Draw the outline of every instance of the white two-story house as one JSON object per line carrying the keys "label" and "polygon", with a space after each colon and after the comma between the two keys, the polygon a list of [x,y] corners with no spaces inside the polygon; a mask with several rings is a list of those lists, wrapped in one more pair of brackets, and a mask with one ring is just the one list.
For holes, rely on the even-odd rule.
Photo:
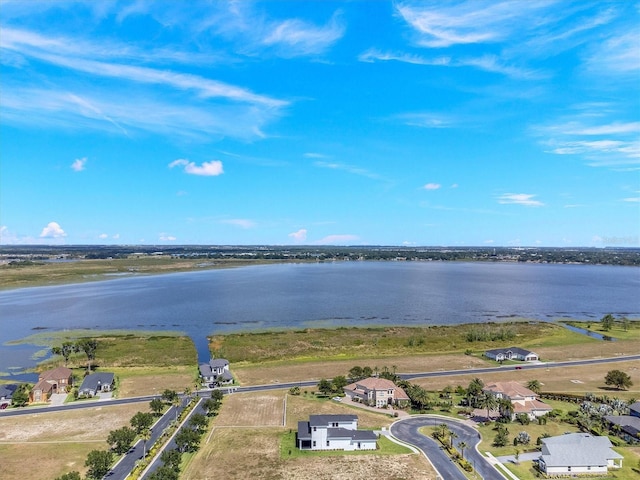
{"label": "white two-story house", "polygon": [[221,384],[227,384],[233,382],[233,377],[230,372],[228,360],[220,358],[216,359],[212,359],[207,363],[200,364],[199,369],[203,383],[211,385],[216,383]]}
{"label": "white two-story house", "polygon": [[350,398],[368,405],[383,408],[389,405],[394,405],[402,407],[410,404],[410,399],[404,390],[396,385],[391,380],[375,377],[371,377],[357,381],[348,385],[343,388],[345,394]]}
{"label": "white two-story house", "polygon": [[377,446],[377,435],[372,431],[357,430],[358,417],[354,415],[311,415],[308,421],[298,421],[297,442],[297,447],[302,450],[343,450],[347,451],[358,450],[375,450]]}

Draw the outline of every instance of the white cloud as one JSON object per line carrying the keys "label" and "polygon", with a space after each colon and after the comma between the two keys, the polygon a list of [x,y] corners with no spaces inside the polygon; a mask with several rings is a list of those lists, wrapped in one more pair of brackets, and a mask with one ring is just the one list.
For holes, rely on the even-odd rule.
{"label": "white cloud", "polygon": [[441,188],[441,185],[437,183],[428,183],[423,186],[423,189],[428,190],[436,190]]}
{"label": "white cloud", "polygon": [[306,158],[316,158],[314,159],[323,158],[327,158],[327,156],[323,154],[318,153],[308,152],[309,153],[305,153],[302,155]]}
{"label": "white cloud", "polygon": [[344,234],[342,235],[329,235],[317,241],[313,242],[314,244],[319,245],[343,245],[351,243],[360,239],[357,235]]}
{"label": "white cloud", "polygon": [[506,193],[498,197],[498,202],[501,204],[514,204],[535,207],[543,206],[545,204],[537,200],[534,200],[535,194],[520,194]]}
{"label": "white cloud", "polygon": [[359,55],[358,60],[362,62],[371,63],[375,61],[395,61],[412,64],[419,65],[446,66],[450,65],[451,61],[450,57],[446,56],[431,58],[427,58],[419,55],[402,52],[383,52],[376,49],[370,49]]}
{"label": "white cloud", "polygon": [[252,228],[256,226],[256,224],[254,221],[247,219],[224,219],[226,220],[221,220],[220,223],[228,224],[231,225],[239,227],[244,229],[248,229]]}
{"label": "white cloud", "polygon": [[173,168],[179,166],[184,166],[185,173],[194,175],[205,176],[217,176],[223,174],[223,166],[221,161],[213,160],[215,161],[205,162],[200,166],[196,165],[195,163],[185,159],[179,159],[169,163],[169,168]]}
{"label": "white cloud", "polygon": [[162,241],[175,241],[178,239],[175,236],[164,233],[160,233],[159,236],[159,240]]}
{"label": "white cloud", "polygon": [[43,229],[39,236],[41,238],[62,238],[68,236],[57,222],[50,222]]}
{"label": "white cloud", "polygon": [[406,125],[424,128],[448,128],[453,126],[457,121],[452,116],[434,113],[428,113],[410,113],[398,115],[398,118],[403,121]]}
{"label": "white cloud", "polygon": [[302,242],[306,241],[307,237],[307,230],[305,229],[301,229],[297,231],[289,234],[288,235],[288,236],[297,242]]}
{"label": "white cloud", "polygon": [[329,169],[345,171],[349,173],[365,177],[376,180],[380,180],[383,178],[381,176],[366,169],[346,164],[343,164],[335,162],[316,161],[314,164],[317,167]]}
{"label": "white cloud", "polygon": [[629,198],[624,198],[623,201],[627,202],[636,203],[640,202],[640,197],[627,197]]}
{"label": "white cloud", "polygon": [[85,170],[85,166],[87,161],[87,157],[82,157],[84,158],[75,159],[71,166],[71,167],[74,171],[79,172]]}
{"label": "white cloud", "polygon": [[108,234],[104,233],[103,233],[98,236],[99,239],[106,239],[108,238]]}
{"label": "white cloud", "polygon": [[318,27],[298,19],[290,19],[270,25],[262,42],[265,46],[278,46],[277,52],[284,57],[291,57],[304,56],[322,53],[338,41],[344,34],[345,28],[335,15],[328,24]]}

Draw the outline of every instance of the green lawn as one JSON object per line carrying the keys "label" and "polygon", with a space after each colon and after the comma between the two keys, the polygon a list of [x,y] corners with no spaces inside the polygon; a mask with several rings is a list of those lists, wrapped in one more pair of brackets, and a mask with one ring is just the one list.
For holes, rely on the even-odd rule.
{"label": "green lawn", "polygon": [[619,319],[616,319],[612,328],[607,331],[602,329],[601,321],[580,321],[568,320],[562,322],[569,325],[588,330],[595,333],[611,337],[620,340],[640,340],[640,319],[631,319],[626,323]]}

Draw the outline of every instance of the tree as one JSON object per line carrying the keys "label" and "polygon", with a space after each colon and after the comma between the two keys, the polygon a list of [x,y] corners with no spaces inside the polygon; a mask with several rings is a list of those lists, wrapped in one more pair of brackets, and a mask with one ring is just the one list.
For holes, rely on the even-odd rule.
{"label": "tree", "polygon": [[163,401],[159,398],[155,398],[150,401],[150,408],[155,415],[159,416],[164,409],[165,405]]}
{"label": "tree", "polygon": [[506,430],[499,429],[495,437],[493,442],[493,446],[500,447],[506,446],[508,442],[508,434]]}
{"label": "tree", "polygon": [[522,444],[527,446],[530,442],[530,436],[526,431],[522,431],[518,433],[518,434],[514,439],[514,445]]}
{"label": "tree", "polygon": [[172,401],[172,405],[175,409],[175,419],[177,423],[179,411],[180,404],[181,406],[181,401],[180,397],[177,394],[173,397]]}
{"label": "tree", "polygon": [[520,449],[515,449],[514,455],[515,463],[518,464],[519,464]]}
{"label": "tree", "polygon": [[529,381],[527,384],[527,388],[535,393],[540,394],[541,389],[541,385],[539,381],[534,379],[534,380]]}
{"label": "tree", "polygon": [[478,401],[478,407],[482,408],[486,408],[487,412],[487,420],[490,421],[490,411],[495,409],[499,406],[499,402],[496,396],[489,392],[487,392],[479,396]]}
{"label": "tree", "polygon": [[221,403],[224,397],[224,395],[222,391],[217,389],[211,392],[211,398]]}
{"label": "tree", "polygon": [[76,344],[78,351],[83,351],[87,357],[88,362],[87,365],[87,371],[90,372],[91,370],[91,363],[95,358],[98,344],[96,339],[86,338],[79,340]]}
{"label": "tree", "polygon": [[453,448],[453,440],[459,436],[453,431],[449,430],[449,432],[450,448]]}
{"label": "tree", "polygon": [[161,399],[166,402],[166,403],[171,404],[173,403],[174,399],[178,397],[178,395],[176,391],[168,389],[165,389],[161,395]]}
{"label": "tree", "polygon": [[191,417],[189,421],[189,426],[198,432],[201,432],[205,430],[208,424],[208,420],[206,416],[198,413],[194,413]]}
{"label": "tree", "polygon": [[363,371],[362,367],[358,366],[354,366],[349,370],[348,375],[349,381],[352,383],[364,378]]}
{"label": "tree", "polygon": [[299,396],[301,393],[300,387],[298,386],[294,386],[289,389],[289,394],[295,396]]}
{"label": "tree", "polygon": [[151,435],[151,429],[149,428],[145,428],[140,434],[141,437],[143,441],[143,457],[141,458],[145,458],[147,453],[147,443],[149,439],[150,441]]}
{"label": "tree", "polygon": [[344,387],[348,384],[346,377],[342,376],[337,376],[333,378],[332,382],[333,390],[336,392],[342,392]]}
{"label": "tree", "polygon": [[217,414],[217,410],[219,409],[220,405],[220,403],[210,397],[202,402],[202,407],[205,412],[207,416],[211,416]]}
{"label": "tree", "polygon": [[196,450],[199,445],[200,441],[200,435],[195,431],[189,428],[182,428],[175,438],[175,442],[180,452],[191,452]]}
{"label": "tree", "polygon": [[474,378],[469,384],[467,388],[466,395],[467,401],[471,407],[475,408],[479,407],[479,399],[482,394],[482,391],[484,386],[484,382],[478,378]]}
{"label": "tree", "polygon": [[618,390],[630,388],[633,384],[629,375],[619,370],[613,370],[609,371],[605,377],[605,384],[615,386]]}
{"label": "tree", "polygon": [[373,374],[373,370],[368,366],[364,367],[363,366],[362,372],[363,378],[367,378],[372,376]]}
{"label": "tree", "polygon": [[98,480],[103,478],[110,470],[113,459],[113,455],[111,451],[93,450],[88,453],[84,466],[88,467],[87,478]]}
{"label": "tree", "polygon": [[601,318],[602,331],[610,331],[613,326],[615,321],[614,317],[610,314],[608,314]]}
{"label": "tree", "polygon": [[29,401],[28,384],[21,384],[16,390],[13,394],[12,399],[12,404],[17,407],[21,407],[26,405]]}
{"label": "tree", "polygon": [[145,430],[149,429],[153,424],[155,420],[153,414],[144,412],[138,412],[131,418],[130,423],[135,430],[137,434],[141,434]]}
{"label": "tree", "polygon": [[331,382],[326,379],[322,378],[324,379],[321,379],[317,386],[319,392],[326,396],[328,396],[332,393],[333,389],[333,386]]}
{"label": "tree", "polygon": [[179,472],[172,469],[164,465],[155,470],[154,473],[149,476],[149,480],[179,480]]}
{"label": "tree", "polygon": [[464,460],[464,451],[467,447],[467,444],[463,441],[459,443],[458,442],[458,447],[461,451],[461,456]]}
{"label": "tree", "polygon": [[504,398],[500,398],[498,406],[502,420],[506,420],[511,421],[514,410],[514,407],[511,401]]}
{"label": "tree", "polygon": [[107,442],[111,447],[114,452],[121,455],[127,452],[131,447],[136,437],[136,431],[126,426],[115,430],[111,430],[107,438]]}
{"label": "tree", "polygon": [[167,450],[163,451],[160,458],[164,466],[166,466],[179,473],[182,459],[182,455],[179,451],[175,449],[170,449],[172,450]]}
{"label": "tree", "polygon": [[81,478],[80,473],[76,471],[72,471],[72,472],[67,473],[55,478],[55,480],[81,480]]}
{"label": "tree", "polygon": [[59,355],[63,356],[65,366],[67,366],[70,356],[74,353],[78,352],[79,350],[78,346],[74,343],[69,341],[64,341],[61,346],[57,346],[52,348],[52,354]]}

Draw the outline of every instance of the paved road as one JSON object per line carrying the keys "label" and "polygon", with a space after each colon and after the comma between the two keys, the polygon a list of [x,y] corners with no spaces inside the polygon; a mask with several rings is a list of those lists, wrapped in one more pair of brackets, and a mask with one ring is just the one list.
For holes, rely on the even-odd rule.
{"label": "paved road", "polygon": [[476,471],[484,480],[504,480],[504,477],[475,449],[481,439],[480,434],[472,427],[460,421],[445,417],[430,415],[420,415],[398,420],[391,426],[390,431],[395,438],[419,448],[431,462],[444,480],[466,480],[465,476],[455,462],[451,460],[438,442],[420,433],[419,428],[427,426],[436,426],[444,424],[457,435],[454,441],[454,446],[464,441],[467,446],[464,451],[465,458],[474,465]]}

